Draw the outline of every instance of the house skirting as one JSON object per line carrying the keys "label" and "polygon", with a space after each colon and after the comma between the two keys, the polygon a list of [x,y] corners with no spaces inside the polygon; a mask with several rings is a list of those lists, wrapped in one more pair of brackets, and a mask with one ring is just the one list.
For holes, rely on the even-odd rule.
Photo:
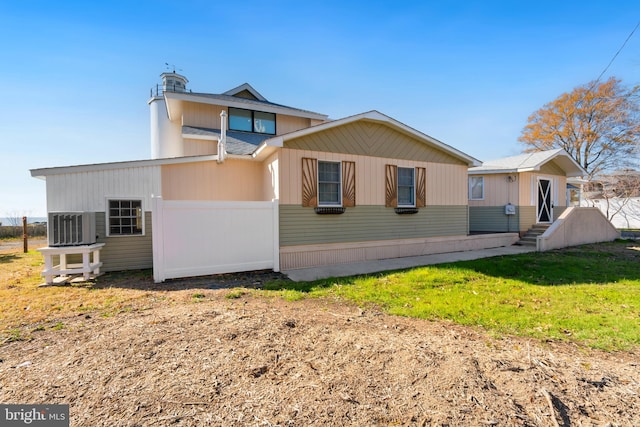
{"label": "house skirting", "polygon": [[513,245],[519,238],[518,233],[498,233],[469,236],[457,236],[422,238],[372,241],[344,243],[286,246],[280,248],[280,270],[286,270],[321,266],[324,265],[341,264],[382,259],[474,250]]}

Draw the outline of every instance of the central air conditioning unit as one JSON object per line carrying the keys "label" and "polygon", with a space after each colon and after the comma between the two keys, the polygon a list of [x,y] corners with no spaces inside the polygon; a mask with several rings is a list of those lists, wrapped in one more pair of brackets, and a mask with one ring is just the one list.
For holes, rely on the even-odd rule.
{"label": "central air conditioning unit", "polygon": [[48,215],[48,240],[49,246],[67,246],[88,245],[96,243],[96,229],[95,212],[50,212]]}

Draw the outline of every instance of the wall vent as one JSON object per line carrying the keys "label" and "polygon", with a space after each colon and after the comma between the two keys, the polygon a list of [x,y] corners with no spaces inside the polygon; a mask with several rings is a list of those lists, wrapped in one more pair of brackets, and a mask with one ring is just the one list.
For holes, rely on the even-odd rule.
{"label": "wall vent", "polygon": [[96,243],[96,231],[95,212],[52,212],[48,214],[48,240],[49,246],[64,246],[87,245]]}

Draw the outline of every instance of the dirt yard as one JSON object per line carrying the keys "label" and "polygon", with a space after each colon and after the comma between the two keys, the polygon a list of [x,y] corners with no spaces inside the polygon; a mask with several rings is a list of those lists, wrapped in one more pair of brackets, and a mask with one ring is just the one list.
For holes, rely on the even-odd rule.
{"label": "dirt yard", "polygon": [[[72,426],[312,426],[317,425],[352,426],[640,426],[640,356],[634,353],[604,353],[562,344],[507,337],[492,338],[481,331],[449,324],[394,317],[326,300],[286,301],[225,289],[199,291],[198,301],[123,313],[108,318],[83,315],[61,320],[64,327],[33,332],[31,341],[8,342],[0,346],[0,403],[69,403]],[[174,291],[192,294],[194,289]]]}

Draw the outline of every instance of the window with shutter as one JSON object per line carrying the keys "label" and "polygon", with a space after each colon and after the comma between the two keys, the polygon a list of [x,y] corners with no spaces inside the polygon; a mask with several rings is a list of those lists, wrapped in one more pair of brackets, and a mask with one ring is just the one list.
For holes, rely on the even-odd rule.
{"label": "window with shutter", "polygon": [[[340,162],[324,161],[313,158],[302,158],[302,205],[305,207],[314,207],[319,208],[326,207],[337,208],[354,207],[356,203],[355,162],[347,161]],[[344,208],[340,211],[333,209],[322,211],[315,209],[319,213],[339,213],[344,212]]]}
{"label": "window with shutter", "polygon": [[312,158],[302,158],[302,206],[307,207],[316,207],[318,202],[317,195],[317,190],[318,186],[317,181],[317,160]]}
{"label": "window with shutter", "polygon": [[417,213],[417,208],[426,206],[426,169],[421,167],[411,168],[399,167],[395,165],[385,165],[385,206],[397,208],[396,213]]}
{"label": "window with shutter", "polygon": [[344,207],[354,207],[356,204],[356,196],[355,173],[355,162],[347,161],[342,161],[342,202]]}

